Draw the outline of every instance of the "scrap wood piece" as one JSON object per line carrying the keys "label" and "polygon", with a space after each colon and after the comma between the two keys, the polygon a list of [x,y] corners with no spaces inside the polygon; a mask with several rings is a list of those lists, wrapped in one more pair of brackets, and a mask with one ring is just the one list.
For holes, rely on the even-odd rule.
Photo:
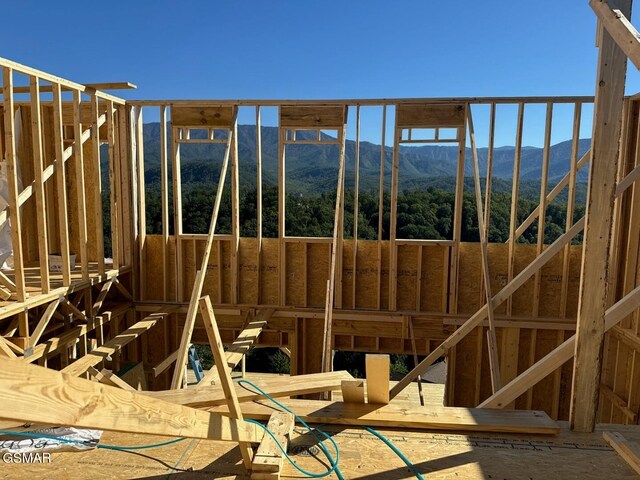
{"label": "scrap wood piece", "polygon": [[[320,393],[327,391],[340,389],[342,382],[354,379],[346,370],[333,372],[291,376],[283,376],[259,381],[260,388],[274,398],[278,398],[309,394]],[[213,385],[195,389],[154,391],[144,392],[146,395],[174,403],[194,407],[207,407],[226,404],[225,393],[220,385]],[[235,384],[235,391],[239,402],[249,402],[264,398],[261,394]]]}
{"label": "scrap wood piece", "polygon": [[6,359],[0,363],[0,403],[3,407],[0,416],[5,419],[37,424],[59,425],[143,434],[218,440],[236,442],[240,441],[258,443],[262,440],[263,432],[254,425],[213,413],[178,405],[148,397],[138,392],[130,391],[98,383],[61,372],[16,360]]}
{"label": "scrap wood piece", "polygon": [[[476,408],[430,406],[427,410],[419,405],[397,404],[392,403],[385,405],[362,404],[315,400],[283,399],[280,402],[308,423],[321,423],[347,425],[458,431],[501,432],[536,434],[557,434],[561,428],[543,411],[482,409]],[[273,406],[269,401],[260,402],[242,403],[243,417],[261,421],[268,420],[273,411]],[[227,411],[226,406],[217,406],[208,410],[221,413]]]}
{"label": "scrap wood piece", "polygon": [[603,432],[603,438],[636,473],[640,475],[640,446],[638,443],[629,441],[621,434],[617,432]]}
{"label": "scrap wood piece", "polygon": [[77,376],[81,375],[86,372],[89,367],[93,367],[103,361],[109,356],[119,350],[155,325],[158,321],[162,320],[175,311],[178,307],[172,307],[151,314],[142,320],[136,323],[123,332],[106,342],[101,346],[62,369],[62,372]]}
{"label": "scrap wood piece", "polygon": [[343,402],[356,403],[364,403],[365,399],[364,394],[365,387],[364,384],[364,380],[342,380],[341,385],[341,390]]}
{"label": "scrap wood piece", "polygon": [[[223,345],[209,296],[206,296],[200,299],[199,304],[205,327],[207,333],[217,369],[220,376],[222,388],[227,401],[227,405],[229,410],[235,419],[239,421],[243,421],[243,416],[233,382],[231,378],[231,371],[226,362]],[[249,470],[251,470],[253,453],[250,443],[240,442],[239,446],[241,451],[244,465]]]}
{"label": "scrap wood piece", "polygon": [[[225,355],[228,366],[232,370],[238,365],[246,353],[257,340],[262,331],[275,311],[272,307],[264,309],[260,309],[256,315],[249,314],[248,321],[242,331],[226,351]],[[211,368],[199,383],[197,388],[209,386],[218,379],[216,368]]]}
{"label": "scrap wood piece", "polygon": [[381,404],[388,404],[390,392],[389,388],[390,380],[390,358],[388,354],[366,354],[366,377],[367,397],[368,403]]}
{"label": "scrap wood piece", "polygon": [[[257,450],[252,463],[252,471],[251,480],[258,480],[279,479],[283,463],[283,453],[274,440],[270,435],[265,435]],[[290,435],[293,429],[294,423],[294,419],[293,415],[287,412],[273,412],[270,417],[266,428],[272,433],[279,444],[287,450]]]}

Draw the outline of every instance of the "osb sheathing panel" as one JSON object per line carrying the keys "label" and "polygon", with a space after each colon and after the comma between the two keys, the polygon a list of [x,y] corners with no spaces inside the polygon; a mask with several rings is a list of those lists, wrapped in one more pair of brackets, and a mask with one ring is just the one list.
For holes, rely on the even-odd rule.
{"label": "osb sheathing panel", "polygon": [[[382,259],[381,263],[382,267],[381,272],[380,289],[381,309],[389,309],[389,241],[382,241]],[[375,290],[371,293],[375,294]]]}
{"label": "osb sheathing panel", "polygon": [[398,254],[397,267],[397,308],[400,310],[416,310],[416,300],[418,271],[419,267],[418,263],[419,249],[420,247],[412,245],[401,245],[397,247]]}
{"label": "osb sheathing panel", "polygon": [[454,405],[459,406],[474,406],[476,400],[475,393],[475,386],[479,371],[479,364],[477,358],[478,343],[481,329],[476,328],[458,343],[455,349],[455,376]]}
{"label": "osb sheathing panel", "polygon": [[326,287],[329,276],[330,254],[330,244],[310,243],[307,248],[308,256],[308,265],[312,266],[311,273],[308,278],[307,287],[307,296],[308,306],[315,307],[324,307],[326,296]]}
{"label": "osb sheathing panel", "polygon": [[231,261],[231,241],[220,240],[222,264],[222,303],[230,303],[232,299],[231,291],[233,287],[232,286]]}
{"label": "osb sheathing panel", "polygon": [[279,285],[279,239],[263,239],[262,252],[261,279],[261,303],[268,305],[276,305],[280,302],[278,301]]}
{"label": "osb sheathing panel", "polygon": [[[491,283],[491,290],[493,296],[500,291],[507,283],[508,273],[508,245],[504,244],[488,244],[489,271]],[[494,310],[496,314],[506,314],[506,302]]]}
{"label": "osb sheathing panel", "polygon": [[476,243],[460,243],[460,250],[458,292],[458,313],[472,314],[476,312],[485,302],[481,300],[480,288],[482,275],[482,258],[480,245]]}
{"label": "osb sheathing panel", "polygon": [[[512,314],[517,315],[531,315],[533,312],[533,301],[534,283],[535,275],[532,275],[528,281],[523,284],[512,296]],[[532,245],[525,245],[515,244],[514,272],[514,277],[530,264],[536,258],[536,246]]]}
{"label": "osb sheathing panel", "polygon": [[305,306],[306,289],[307,281],[307,258],[306,254],[307,248],[307,244],[302,242],[287,242],[286,247],[286,289],[285,304],[296,306]]}
{"label": "osb sheathing panel", "polygon": [[[167,291],[168,301],[177,301],[176,293],[177,295],[176,282],[176,259],[177,255],[176,250],[176,240],[174,236],[170,236],[167,247],[168,266],[167,271],[167,278],[168,286]],[[153,286],[153,277],[151,277],[151,283]]]}
{"label": "osb sheathing panel", "polygon": [[423,246],[422,261],[421,297],[420,310],[423,311],[444,312],[446,306],[443,302],[446,285],[445,276],[445,264],[448,264],[448,259],[449,247],[435,246]]}
{"label": "osb sheathing panel", "polygon": [[145,270],[144,272],[146,276],[145,289],[143,293],[143,297],[145,301],[150,301],[157,300],[161,302],[163,293],[162,282],[164,267],[162,260],[162,249],[163,237],[160,235],[147,235],[142,253],[145,263]]}
{"label": "osb sheathing panel", "polygon": [[353,264],[353,254],[354,242],[347,240],[343,242],[342,267],[342,308],[354,308],[353,299],[353,283],[354,279],[353,272],[354,271]]}
{"label": "osb sheathing panel", "polygon": [[[207,272],[205,276],[203,288],[203,295],[209,295],[211,299],[217,303],[221,303],[222,297],[220,278],[221,273],[219,253],[220,247],[220,241],[216,241],[214,240],[207,265]],[[200,248],[197,247],[195,252],[200,253]],[[202,255],[204,252],[205,244],[202,247]],[[204,243],[202,242],[198,242],[198,246]]]}
{"label": "osb sheathing panel", "polygon": [[356,288],[356,308],[377,309],[378,276],[379,269],[378,260],[378,241],[372,241],[360,240],[358,243],[358,249],[356,261],[356,273],[357,277]]}
{"label": "osb sheathing panel", "polygon": [[239,301],[243,304],[258,304],[258,240],[253,238],[241,238],[239,249],[239,285],[240,289],[239,294]]}

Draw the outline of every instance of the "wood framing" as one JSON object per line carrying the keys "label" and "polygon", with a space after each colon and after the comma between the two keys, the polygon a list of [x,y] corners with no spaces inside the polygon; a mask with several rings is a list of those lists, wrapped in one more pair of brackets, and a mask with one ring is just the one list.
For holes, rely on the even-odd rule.
{"label": "wood framing", "polygon": [[[595,100],[589,187],[587,201],[584,249],[578,311],[576,351],[572,393],[571,423],[573,428],[579,431],[592,431],[595,425],[601,372],[605,322],[604,318],[607,304],[609,269],[609,251],[611,246],[613,203],[615,196],[616,177],[621,129],[622,102],[624,94],[624,81],[626,77],[626,56],[610,35],[604,32],[599,50],[599,59]],[[625,15],[629,15],[631,8],[631,0],[619,2],[620,11]]]}

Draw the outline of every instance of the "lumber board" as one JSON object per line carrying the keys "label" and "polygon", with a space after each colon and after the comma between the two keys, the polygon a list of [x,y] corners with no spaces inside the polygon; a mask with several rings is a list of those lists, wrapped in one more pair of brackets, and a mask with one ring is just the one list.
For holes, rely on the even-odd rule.
{"label": "lumber board", "polygon": [[603,434],[603,438],[638,475],[640,475],[640,447],[637,443],[626,440],[624,436],[617,432],[605,432]]}
{"label": "lumber board", "polygon": [[[274,398],[288,397],[298,395],[320,393],[340,389],[342,381],[353,380],[352,376],[345,371],[332,372],[280,377],[273,379],[266,379],[259,382],[258,386]],[[155,392],[151,391],[144,393],[149,396],[174,403],[194,407],[206,407],[226,404],[227,400],[223,388],[219,385],[210,385],[193,389],[165,390]],[[235,389],[239,402],[249,402],[263,398],[261,394],[252,391],[236,384]]]}
{"label": "lumber board", "polygon": [[[504,432],[538,434],[555,434],[559,432],[559,425],[543,411],[479,409],[458,407],[435,407],[425,408],[418,405],[410,407],[405,404],[399,405],[392,403],[385,405],[362,404],[314,400],[304,400],[291,399],[279,401],[307,423],[319,423],[366,426],[438,430]],[[268,420],[273,411],[273,406],[269,401],[242,404],[243,416],[257,420]],[[215,412],[225,412],[227,407],[222,406],[209,409]]]}
{"label": "lumber board", "polygon": [[341,390],[343,401],[349,403],[364,403],[365,399],[364,393],[365,389],[364,380],[342,380],[341,385]]}
{"label": "lumber board", "polygon": [[5,419],[42,424],[63,425],[85,428],[158,435],[230,441],[260,442],[262,434],[252,425],[211,413],[165,402],[134,392],[80,378],[57,371],[15,360],[6,359],[0,365],[0,403],[3,407],[1,414]]}
{"label": "lumber board", "polygon": [[119,351],[126,345],[155,325],[159,321],[165,318],[173,312],[173,309],[164,309],[164,311],[154,313],[148,316],[94,350],[90,353],[72,363],[63,369],[62,372],[75,376],[79,376],[86,372],[89,367],[93,367],[103,361],[110,355]]}
{"label": "lumber board", "polygon": [[390,357],[386,354],[367,354],[365,359],[366,365],[366,377],[367,399],[369,403],[378,404],[389,404],[390,366]]}
{"label": "lumber board", "polygon": [[[283,455],[282,451],[271,436],[265,435],[257,450],[252,463],[252,480],[258,480],[266,478],[278,478],[283,465]],[[285,412],[273,412],[270,417],[267,425],[267,429],[272,432],[278,443],[287,449],[289,437],[294,425],[294,418],[292,414]],[[265,473],[270,475],[261,475]]]}

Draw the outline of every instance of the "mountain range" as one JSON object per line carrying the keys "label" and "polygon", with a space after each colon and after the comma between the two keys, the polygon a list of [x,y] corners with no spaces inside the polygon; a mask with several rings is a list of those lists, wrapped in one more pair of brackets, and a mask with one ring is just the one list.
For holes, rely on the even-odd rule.
{"label": "mountain range", "polygon": [[[286,155],[286,182],[288,192],[303,194],[318,194],[334,190],[337,178],[338,145],[288,145]],[[431,186],[451,185],[451,181],[455,178],[458,152],[457,146],[424,145],[420,146],[400,146],[399,189],[424,188]],[[225,146],[200,143],[181,144],[180,152],[182,184],[186,185],[217,182]],[[240,187],[254,187],[256,175],[256,131],[254,125],[238,125],[238,149],[240,161]],[[160,183],[160,123],[146,123],[143,129],[145,160],[145,178],[148,186]],[[373,191],[378,189],[380,168],[381,146],[365,141],[360,143],[360,190]],[[277,185],[278,173],[278,127],[261,127],[263,177],[264,185]],[[543,153],[542,147],[522,147],[520,180],[522,184],[533,186],[540,183]],[[572,141],[564,141],[551,146],[549,160],[549,183],[551,187],[569,171]],[[512,145],[494,148],[493,167],[494,185],[511,185],[515,149]],[[347,186],[353,185],[354,177],[355,142],[347,139],[345,181]],[[385,183],[389,186],[393,147],[385,147]],[[478,148],[481,176],[486,176],[487,148]],[[465,176],[472,177],[471,152],[467,147],[466,155]],[[579,139],[579,156],[583,155],[590,147],[590,139]],[[578,173],[578,183],[587,182],[588,170],[586,166]],[[204,132],[194,132],[193,138],[204,138]],[[172,156],[169,137],[168,153]]]}

